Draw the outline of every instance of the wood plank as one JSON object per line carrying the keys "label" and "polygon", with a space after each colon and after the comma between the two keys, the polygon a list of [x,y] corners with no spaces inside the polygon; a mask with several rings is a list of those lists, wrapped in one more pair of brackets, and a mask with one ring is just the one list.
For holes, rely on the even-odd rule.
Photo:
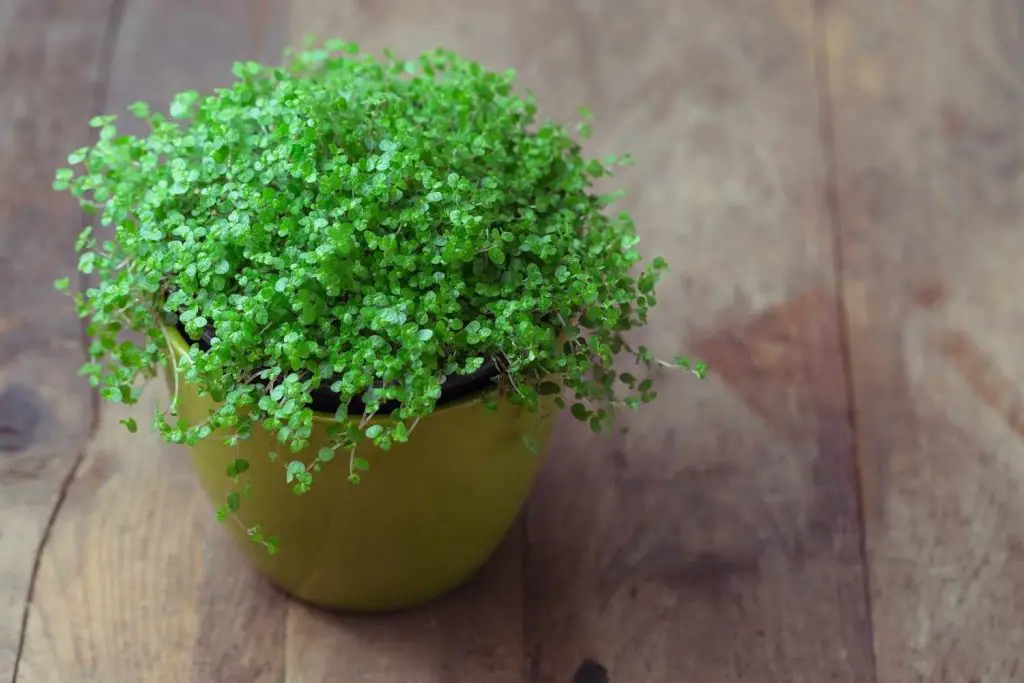
{"label": "wood plank", "polygon": [[[553,117],[572,117],[578,104],[588,104],[598,116],[594,151],[633,151],[638,169],[625,177],[649,253],[664,253],[677,268],[663,286],[661,316],[646,338],[661,354],[697,349],[711,361],[719,376],[703,386],[681,377],[663,382],[661,404],[631,419],[632,437],[600,442],[565,423],[530,508],[524,621],[488,626],[495,642],[516,643],[515,628],[525,629],[529,681],[564,681],[607,673],[613,681],[871,681],[870,653],[833,279],[831,237],[824,199],[826,176],[819,139],[813,53],[799,36],[814,29],[810,3],[798,0],[736,8],[710,0],[566,3],[449,0],[425,6],[412,0],[341,3],[298,0],[293,15],[293,36],[338,34],[372,48],[390,46],[406,55],[443,44],[497,67],[514,66]],[[358,652],[338,647],[335,668],[344,672]]]}
{"label": "wood plank", "polygon": [[723,3],[712,0],[653,1],[642,3],[589,2],[582,16],[592,32],[582,36],[576,77],[604,85],[594,108],[604,144],[632,148],[637,162],[631,177],[632,208],[650,254],[661,253],[676,267],[661,289],[659,317],[644,339],[660,355],[689,350],[710,362],[715,378],[700,386],[685,376],[662,380],[659,401],[629,419],[631,434],[617,442],[600,441],[567,424],[530,507],[528,587],[534,682],[568,681],[584,656],[604,665],[612,681],[871,681],[872,667],[833,270],[832,238],[825,201],[826,170],[818,137],[819,117],[813,53],[798,36],[814,29],[810,2]]}
{"label": "wood plank", "polygon": [[[129,435],[119,423],[124,411],[104,405],[98,429],[76,478],[69,488],[64,509],[40,562],[36,595],[30,615],[19,682],[193,681],[203,683],[237,680],[278,683],[284,676],[284,643],[287,601],[281,594],[256,577],[213,521],[209,504],[202,496],[183,452],[163,447],[152,434]],[[275,60],[283,46],[284,2],[227,0],[213,4],[199,0],[131,0],[126,8],[114,57],[106,111],[119,112],[139,98],[163,107],[176,90],[203,89],[228,82],[232,60],[256,57]],[[156,384],[132,413],[145,425],[161,390]]]}
{"label": "wood plank", "polygon": [[43,3],[32,0],[15,0],[0,7],[0,681],[13,681],[19,663],[26,606],[33,589],[36,556],[45,540],[50,520],[60,506],[65,481],[77,463],[93,423],[92,398],[87,384],[76,375],[84,359],[79,322],[70,300],[53,290],[53,279],[73,274],[77,260],[72,246],[82,226],[81,213],[72,197],[56,197],[51,188],[54,170],[64,164],[67,153],[89,139],[87,121],[93,110],[97,85],[105,76],[104,37],[110,24],[112,0],[71,0]]}
{"label": "wood plank", "polygon": [[1024,534],[1018,521],[1024,513],[1024,414],[1021,401],[1024,365],[1020,350],[1024,305],[1020,295],[1024,218],[1024,5],[996,0],[954,1],[829,0],[822,19],[832,102],[844,273],[866,517],[879,678],[886,683],[946,682],[1001,683],[1022,679]]}

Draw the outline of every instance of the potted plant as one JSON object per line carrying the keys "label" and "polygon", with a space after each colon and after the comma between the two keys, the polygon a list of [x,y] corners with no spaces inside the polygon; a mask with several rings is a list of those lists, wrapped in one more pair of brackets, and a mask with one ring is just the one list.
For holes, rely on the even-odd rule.
{"label": "potted plant", "polygon": [[[358,611],[390,610],[426,601],[458,585],[484,563],[510,527],[529,491],[556,416],[563,408],[598,432],[610,427],[617,407],[634,408],[655,398],[649,372],[668,365],[703,376],[703,365],[656,360],[645,347],[632,347],[623,334],[646,323],[665,262],[659,258],[642,268],[630,216],[605,213],[615,196],[595,193],[593,180],[610,175],[621,159],[587,159],[564,126],[536,122],[533,98],[513,93],[513,72],[495,73],[447,51],[432,51],[413,61],[370,57],[348,43],[329,42],[322,48],[287,54],[283,67],[236,63],[234,84],[207,96],[187,91],[175,96],[167,117],[138,102],[128,109],[149,124],[145,136],[118,135],[113,116],[95,117],[99,141],[68,156],[72,167],[56,172],[55,189],[71,191],[106,230],[81,234],[79,271],[94,275],[94,285],[74,296],[92,341],[84,371],[107,400],[133,405],[141,394],[140,380],[164,372],[171,399],[154,414],[154,426],[167,442],[187,445],[202,485],[258,568],[294,596],[320,605]],[[618,357],[635,360],[641,377],[615,367]],[[587,137],[586,115],[577,133]]]}

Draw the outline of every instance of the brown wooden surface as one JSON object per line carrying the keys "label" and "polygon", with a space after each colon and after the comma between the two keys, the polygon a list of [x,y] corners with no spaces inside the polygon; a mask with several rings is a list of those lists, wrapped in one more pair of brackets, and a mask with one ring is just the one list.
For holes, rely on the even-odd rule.
{"label": "brown wooden surface", "polygon": [[1024,517],[1024,410],[1020,399],[1024,378],[1024,297],[1024,3],[998,0],[892,2],[888,0],[833,0],[823,19],[833,102],[838,201],[844,257],[843,269],[864,494],[879,680],[906,683],[930,682],[1007,683],[1024,680],[1024,532],[1019,521]]}
{"label": "brown wooden surface", "polygon": [[77,259],[72,246],[82,226],[81,214],[71,197],[55,198],[50,188],[54,169],[63,164],[67,153],[87,140],[87,122],[101,93],[96,86],[106,80],[105,39],[113,0],[63,0],[59,2],[9,0],[0,4],[0,681],[11,681],[18,666],[26,608],[34,581],[36,560],[67,482],[87,443],[93,420],[92,402],[87,384],[76,375],[84,359],[77,316],[72,303],[52,288],[54,278],[72,274]]}
{"label": "brown wooden surface", "polygon": [[[1018,664],[1024,630],[1024,544],[1016,522],[1024,511],[1020,338],[1024,308],[1016,294],[1024,224],[1024,8],[1010,0],[780,0],[739,5],[711,0],[578,1],[420,0],[124,0],[49,0],[9,0],[0,7],[0,680],[27,683],[267,682],[566,683],[586,658],[607,669],[612,683],[869,683],[1010,683],[1024,679]],[[77,318],[49,283],[75,264],[69,247],[82,221],[70,202],[48,190],[53,167],[89,134],[84,124],[94,107],[116,112],[138,98],[164,103],[175,90],[223,83],[233,58],[272,58],[310,32],[410,54],[443,44],[499,68],[514,66],[550,115],[565,119],[584,103],[598,115],[593,151],[633,152],[637,167],[622,177],[647,250],[673,263],[647,343],[662,355],[691,350],[711,362],[716,375],[702,385],[679,375],[661,381],[659,401],[631,418],[629,435],[601,440],[565,421],[523,521],[478,578],[435,606],[392,617],[349,619],[295,604],[254,576],[217,528],[181,452],[122,429],[119,410],[105,405],[91,441],[92,403],[75,370],[82,357]],[[153,385],[137,415],[164,396]]]}

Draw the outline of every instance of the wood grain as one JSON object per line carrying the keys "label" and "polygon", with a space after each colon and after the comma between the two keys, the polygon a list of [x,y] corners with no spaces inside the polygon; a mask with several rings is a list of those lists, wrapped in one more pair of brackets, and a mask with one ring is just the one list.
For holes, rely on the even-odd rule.
{"label": "wood grain", "polygon": [[530,507],[527,631],[532,650],[534,682],[567,681],[584,656],[604,664],[612,681],[871,681],[872,669],[833,269],[832,236],[825,204],[826,168],[818,136],[819,116],[813,56],[793,28],[813,25],[810,2],[728,4],[693,0],[685,2],[586,3],[588,57],[575,63],[577,78],[603,84],[593,108],[600,124],[598,146],[630,147],[638,163],[628,177],[634,214],[650,254],[662,253],[676,269],[662,286],[658,315],[643,339],[660,355],[688,350],[709,360],[715,377],[703,385],[679,375],[659,382],[660,400],[629,419],[630,433],[618,442],[600,440],[567,423]]}
{"label": "wood grain", "polygon": [[1019,346],[1024,323],[1020,265],[1024,259],[1024,4],[998,0],[917,2],[878,0],[828,0],[821,18],[834,120],[836,180],[859,441],[859,459],[863,480],[879,680],[888,683],[944,682],[999,683],[1022,680],[1024,536],[1018,521],[1024,513],[1021,393],[1024,365]]}
{"label": "wood grain", "polygon": [[[19,683],[73,682],[128,683],[179,681],[206,683],[234,680],[275,683],[284,679],[287,600],[255,575],[216,527],[209,503],[202,497],[183,452],[164,447],[150,434],[129,435],[118,422],[127,415],[116,407],[104,406],[99,427],[82,465],[67,494],[65,508],[40,561],[36,595],[29,618]],[[132,101],[143,99],[165,108],[173,92],[189,88],[206,89],[229,80],[231,60],[256,57],[274,60],[283,44],[283,3],[228,0],[212,4],[198,0],[131,0],[126,7],[112,67],[105,111],[120,112]],[[164,399],[158,386],[151,386],[142,405],[132,411],[141,425],[148,425],[154,401]],[[54,245],[54,253],[65,253],[69,246]],[[83,112],[76,116],[83,125],[87,117]]]}
{"label": "wood grain", "polygon": [[72,302],[53,290],[53,279],[74,274],[76,260],[72,245],[82,226],[80,212],[72,197],[57,197],[50,187],[55,169],[65,163],[66,153],[88,140],[87,120],[93,111],[97,81],[103,77],[105,36],[110,21],[112,0],[70,0],[44,3],[31,0],[4,2],[0,11],[0,682],[13,680],[21,656],[23,619],[33,585],[35,560],[63,494],[64,482],[74,468],[93,421],[89,387],[76,374],[83,359],[79,323]]}

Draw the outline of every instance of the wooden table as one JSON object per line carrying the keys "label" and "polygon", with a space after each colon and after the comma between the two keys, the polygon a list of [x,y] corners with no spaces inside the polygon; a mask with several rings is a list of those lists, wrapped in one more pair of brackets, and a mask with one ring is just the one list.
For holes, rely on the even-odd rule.
{"label": "wooden table", "polygon": [[[1014,0],[636,0],[437,0],[4,0],[0,9],[0,680],[24,683],[322,683],[568,683],[586,657],[598,662],[613,683],[1011,683],[1024,680],[1024,444],[1024,295],[1024,5]],[[565,422],[522,522],[477,581],[435,605],[395,617],[345,619],[292,603],[255,576],[227,543],[180,452],[122,429],[118,409],[98,405],[75,371],[82,360],[82,334],[71,305],[49,287],[52,279],[73,269],[72,243],[83,221],[74,203],[49,189],[52,172],[71,149],[89,140],[89,115],[226,82],[233,58],[270,58],[311,32],[411,54],[441,44],[502,68],[513,65],[555,118],[570,117],[584,103],[598,116],[593,151],[633,151],[637,167],[624,177],[646,250],[675,264],[647,340],[659,353],[690,351],[711,361],[710,381],[664,380],[659,403],[632,418],[630,436],[599,440]],[[593,664],[577,680],[604,681]]]}

